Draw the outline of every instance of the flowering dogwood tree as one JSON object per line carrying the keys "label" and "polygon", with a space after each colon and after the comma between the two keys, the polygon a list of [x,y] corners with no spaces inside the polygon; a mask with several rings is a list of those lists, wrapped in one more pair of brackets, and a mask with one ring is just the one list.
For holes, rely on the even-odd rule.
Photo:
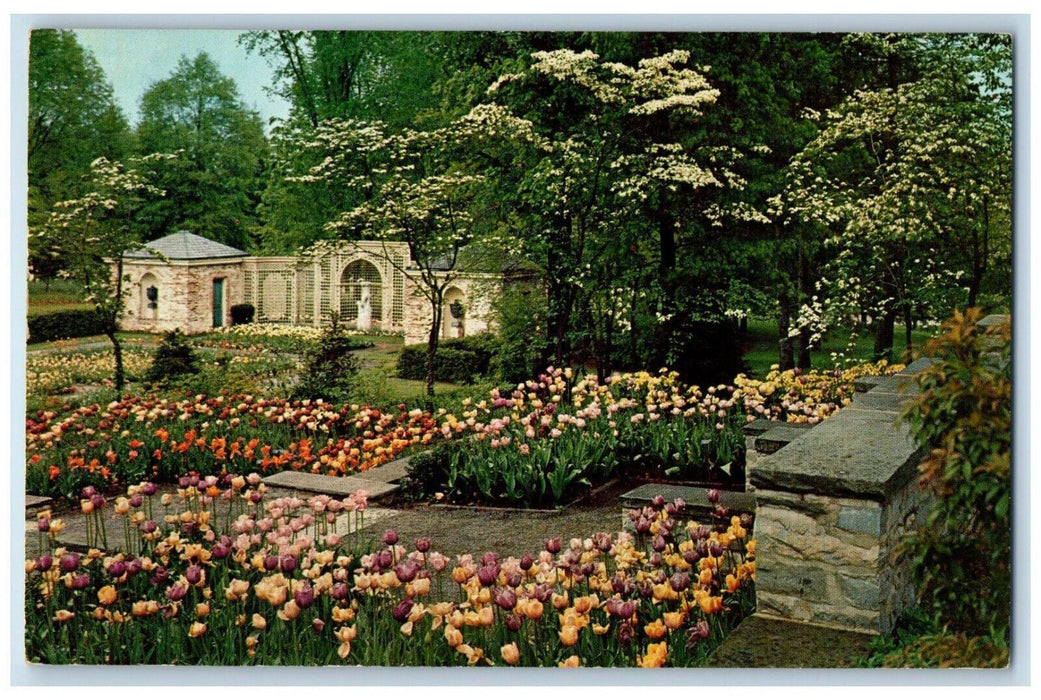
{"label": "flowering dogwood tree", "polygon": [[820,322],[868,313],[877,321],[875,349],[878,356],[888,355],[892,349],[894,320],[901,313],[907,326],[907,348],[915,315],[946,316],[957,303],[974,303],[995,244],[1012,238],[1008,225],[1011,202],[1011,112],[1001,106],[1000,94],[980,88],[976,76],[953,57],[919,80],[891,88],[859,91],[824,115],[818,115],[820,132],[791,163],[785,201],[788,216],[821,225],[827,232],[826,245],[832,250],[815,308],[805,308],[801,320]]}
{"label": "flowering dogwood tree", "polygon": [[[653,289],[657,296],[658,326],[668,329],[674,315],[674,290],[669,283],[676,264],[676,241],[695,217],[720,225],[727,216],[761,216],[748,208],[722,205],[712,194],[742,187],[744,183],[731,166],[736,154],[685,143],[676,124],[688,124],[712,105],[719,94],[700,71],[686,66],[690,53],[679,50],[639,61],[635,66],[602,60],[595,52],[564,50],[536,52],[520,70],[503,75],[487,90],[491,99],[533,123],[537,149],[520,162],[511,185],[528,258],[537,263],[546,282],[548,300],[546,358],[558,363],[569,362],[576,310],[592,317],[597,359],[602,362],[610,351],[612,329],[633,324],[623,299],[637,300],[639,290]],[[657,261],[661,274],[647,275]]]}
{"label": "flowering dogwood tree", "polygon": [[65,268],[59,275],[81,283],[85,302],[92,303],[113,348],[115,364],[114,383],[116,391],[122,391],[125,381],[122,347],[117,335],[118,321],[126,306],[123,269],[123,253],[140,245],[142,233],[136,214],[148,196],[163,196],[163,192],[149,183],[149,169],[155,161],[175,158],[165,154],[154,154],[123,163],[102,158],[93,161],[84,179],[83,192],[76,198],[59,202],[54,205],[45,226],[30,234],[30,246],[47,246],[48,241],[60,240],[65,253],[64,260]]}
{"label": "flowering dogwood tree", "polygon": [[[431,309],[427,351],[427,395],[434,395],[434,364],[442,326],[445,292],[462,273],[486,270],[509,254],[513,240],[487,221],[482,189],[486,179],[480,159],[494,156],[508,142],[534,140],[529,124],[494,106],[482,105],[444,128],[430,131],[405,130],[392,133],[383,123],[333,119],[320,125],[306,147],[326,153],[323,161],[295,181],[331,183],[355,194],[356,205],[343,211],[324,228],[337,238],[406,242],[417,270],[408,270]],[[399,260],[384,246],[383,258],[404,273],[409,262]],[[313,246],[312,253],[321,254],[332,242],[328,239]]]}

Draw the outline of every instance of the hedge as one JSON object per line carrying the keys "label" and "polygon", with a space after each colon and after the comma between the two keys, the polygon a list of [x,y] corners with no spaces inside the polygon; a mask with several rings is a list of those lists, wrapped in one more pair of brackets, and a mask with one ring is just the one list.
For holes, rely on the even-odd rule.
{"label": "hedge", "polygon": [[85,310],[67,310],[32,316],[28,318],[29,343],[33,344],[68,338],[75,338],[99,335],[105,332],[104,319],[93,309]]}
{"label": "hedge", "polygon": [[[440,341],[435,360],[434,372],[436,381],[455,383],[472,383],[477,378],[488,374],[496,340],[491,334],[484,333],[469,337]],[[417,344],[404,347],[399,356],[397,369],[398,377],[405,379],[426,380],[427,344]]]}

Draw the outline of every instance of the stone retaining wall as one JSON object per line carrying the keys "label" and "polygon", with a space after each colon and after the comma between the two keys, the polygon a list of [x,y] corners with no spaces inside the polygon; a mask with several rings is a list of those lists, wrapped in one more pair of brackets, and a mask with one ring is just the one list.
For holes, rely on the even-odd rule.
{"label": "stone retaining wall", "polygon": [[[869,392],[858,395],[843,411],[813,429],[791,436],[791,440],[771,454],[761,455],[750,465],[748,479],[756,497],[757,579],[757,611],[768,615],[851,630],[884,633],[891,631],[899,614],[915,602],[915,593],[910,580],[910,562],[897,547],[902,537],[924,517],[929,502],[917,483],[916,467],[921,455],[907,428],[899,419],[902,406],[916,391],[911,375],[929,364],[926,359],[910,366],[900,375],[880,381]],[[773,440],[763,444],[774,449]]]}

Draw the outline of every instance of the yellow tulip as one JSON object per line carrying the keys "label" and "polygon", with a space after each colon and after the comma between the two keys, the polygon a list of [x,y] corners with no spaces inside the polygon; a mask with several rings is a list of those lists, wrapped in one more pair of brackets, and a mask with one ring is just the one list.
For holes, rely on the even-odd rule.
{"label": "yellow tulip", "polygon": [[657,619],[644,626],[644,631],[649,638],[654,639],[660,639],[667,633],[667,626],[659,619]]}
{"label": "yellow tulip", "polygon": [[100,603],[105,606],[109,606],[115,602],[117,598],[117,592],[113,585],[106,585],[98,591],[97,596]]}
{"label": "yellow tulip", "polygon": [[191,626],[189,630],[189,636],[193,638],[197,638],[203,635],[207,631],[207,627],[205,623],[200,622],[196,621]]}
{"label": "yellow tulip", "polygon": [[562,662],[558,662],[558,667],[563,668],[576,668],[581,666],[581,661],[579,655],[572,655]]}
{"label": "yellow tulip", "polygon": [[512,642],[501,647],[500,651],[500,655],[505,664],[512,665],[516,664],[520,658],[519,650],[516,642]]}
{"label": "yellow tulip", "polygon": [[567,624],[558,632],[558,636],[561,642],[564,646],[572,646],[577,643],[579,634],[579,628],[571,624]]}

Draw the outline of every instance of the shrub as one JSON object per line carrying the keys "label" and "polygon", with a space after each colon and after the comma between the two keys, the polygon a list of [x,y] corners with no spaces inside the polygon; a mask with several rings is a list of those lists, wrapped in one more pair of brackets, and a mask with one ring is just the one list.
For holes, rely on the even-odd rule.
{"label": "shrub", "polygon": [[311,351],[306,359],[304,373],[301,380],[293,390],[293,399],[322,399],[335,403],[342,403],[348,400],[352,384],[359,370],[358,360],[354,352],[371,344],[356,341],[349,336],[334,318],[331,326],[324,332],[315,349]]}
{"label": "shrub", "polygon": [[929,452],[919,466],[921,484],[936,496],[925,524],[905,544],[910,551],[923,605],[947,629],[972,635],[991,635],[996,643],[1008,645],[1011,590],[1010,565],[1011,530],[1010,526],[1011,374],[1009,359],[1011,336],[1009,324],[984,328],[977,324],[982,314],[978,309],[970,309],[945,324],[942,334],[926,344],[925,353],[934,358],[934,364],[916,376],[922,392],[904,414],[918,443]]}
{"label": "shrub", "polygon": [[47,342],[60,339],[84,337],[103,334],[105,330],[104,320],[95,310],[68,310],[28,317],[29,344]]}
{"label": "shrub", "polygon": [[454,453],[459,450],[459,444],[454,442],[441,442],[430,450],[413,455],[410,459],[407,469],[407,476],[403,486],[406,491],[415,497],[429,497],[442,490],[447,479]]}
{"label": "shrub", "polygon": [[[475,379],[488,374],[492,356],[494,352],[495,338],[489,334],[479,334],[471,337],[444,340],[440,342],[435,358],[435,381],[463,384],[473,384]],[[399,355],[397,372],[399,377],[405,379],[426,380],[427,344],[417,344],[404,347]]]}
{"label": "shrub", "polygon": [[146,381],[164,383],[168,383],[170,380],[188,375],[193,375],[199,373],[199,359],[179,328],[165,334],[155,352],[153,362],[144,377]]}
{"label": "shrub", "polygon": [[249,324],[253,322],[255,315],[255,308],[252,304],[246,303],[231,306],[230,311],[232,321],[232,325],[240,325]]}
{"label": "shrub", "polygon": [[498,323],[498,333],[491,363],[490,371],[500,380],[515,384],[526,380],[535,375],[539,368],[542,345],[545,333],[546,297],[534,285],[523,283],[507,286],[493,307]]}

